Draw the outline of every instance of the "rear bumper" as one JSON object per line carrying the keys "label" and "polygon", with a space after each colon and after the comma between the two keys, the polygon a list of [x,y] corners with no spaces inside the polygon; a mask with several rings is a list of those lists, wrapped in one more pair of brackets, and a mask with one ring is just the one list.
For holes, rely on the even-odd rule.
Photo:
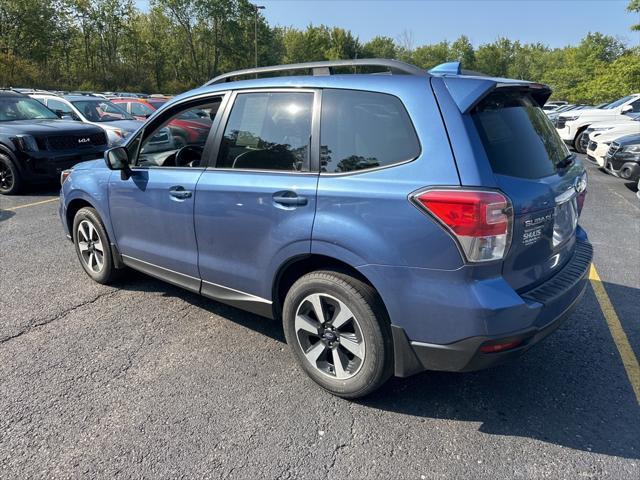
{"label": "rear bumper", "polygon": [[[395,359],[395,374],[402,377],[426,370],[459,371],[470,371],[482,369],[503,363],[524,353],[559,327],[569,316],[584,294],[593,253],[591,245],[585,239],[577,241],[573,256],[555,276],[532,290],[519,294],[528,311],[536,313],[530,319],[530,324],[515,330],[493,334],[490,327],[486,329],[486,334],[469,337],[451,343],[443,344],[428,343],[409,339],[403,327],[392,325]],[[520,342],[516,348],[495,353],[483,353],[479,348],[488,343],[513,341]],[[512,316],[522,315],[522,309],[514,307],[511,312]],[[484,317],[485,325],[490,325],[491,320]]]}

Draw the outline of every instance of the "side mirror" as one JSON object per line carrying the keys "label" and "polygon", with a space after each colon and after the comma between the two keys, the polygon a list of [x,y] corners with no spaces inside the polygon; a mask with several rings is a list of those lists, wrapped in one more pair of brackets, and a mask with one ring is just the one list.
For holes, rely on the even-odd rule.
{"label": "side mirror", "polygon": [[621,108],[621,114],[625,114],[633,111],[633,106],[631,105],[627,105]]}
{"label": "side mirror", "polygon": [[117,170],[121,171],[121,178],[126,181],[131,175],[131,170],[129,166],[130,160],[126,148],[119,146],[107,150],[104,157],[107,168],[111,170]]}

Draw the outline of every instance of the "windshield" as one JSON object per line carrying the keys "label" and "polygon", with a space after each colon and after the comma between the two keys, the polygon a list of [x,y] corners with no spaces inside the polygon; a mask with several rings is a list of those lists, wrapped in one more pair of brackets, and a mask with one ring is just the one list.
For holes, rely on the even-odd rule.
{"label": "windshield", "polygon": [[5,122],[19,120],[44,119],[58,119],[59,117],[52,111],[36,100],[27,97],[15,96],[0,96],[0,121]]}
{"label": "windshield", "polygon": [[545,114],[528,95],[515,91],[495,91],[484,99],[472,112],[472,117],[478,131],[494,173],[522,178],[540,178],[554,174],[559,164],[569,157],[570,152]]}
{"label": "windshield", "polygon": [[602,108],[605,109],[612,109],[616,108],[633,99],[635,97],[631,95],[629,95],[613,102],[606,106]]}
{"label": "windshield", "polygon": [[105,122],[123,120],[134,120],[135,118],[110,101],[102,100],[84,100],[80,101],[73,101],[72,103],[89,122]]}

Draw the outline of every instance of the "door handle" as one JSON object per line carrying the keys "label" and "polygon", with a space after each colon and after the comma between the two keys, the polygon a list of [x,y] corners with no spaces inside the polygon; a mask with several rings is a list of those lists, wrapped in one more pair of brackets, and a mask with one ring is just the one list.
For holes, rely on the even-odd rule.
{"label": "door handle", "polygon": [[185,190],[183,186],[174,186],[169,189],[169,195],[177,199],[183,200],[191,197],[192,195],[192,191],[186,190]]}
{"label": "door handle", "polygon": [[302,206],[307,205],[308,199],[302,196],[298,196],[296,192],[290,191],[284,192],[279,192],[273,195],[273,201],[278,204],[285,206]]}

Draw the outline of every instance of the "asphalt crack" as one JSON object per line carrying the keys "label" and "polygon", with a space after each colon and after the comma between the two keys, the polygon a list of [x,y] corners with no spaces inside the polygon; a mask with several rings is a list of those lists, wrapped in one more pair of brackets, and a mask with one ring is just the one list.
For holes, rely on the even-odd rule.
{"label": "asphalt crack", "polygon": [[104,297],[114,296],[119,290],[114,290],[100,294],[91,299],[85,301],[75,305],[53,316],[42,319],[39,319],[29,325],[25,328],[12,335],[10,335],[0,338],[0,344],[3,344],[39,329],[42,327],[52,323],[63,318],[79,309],[92,304]]}

